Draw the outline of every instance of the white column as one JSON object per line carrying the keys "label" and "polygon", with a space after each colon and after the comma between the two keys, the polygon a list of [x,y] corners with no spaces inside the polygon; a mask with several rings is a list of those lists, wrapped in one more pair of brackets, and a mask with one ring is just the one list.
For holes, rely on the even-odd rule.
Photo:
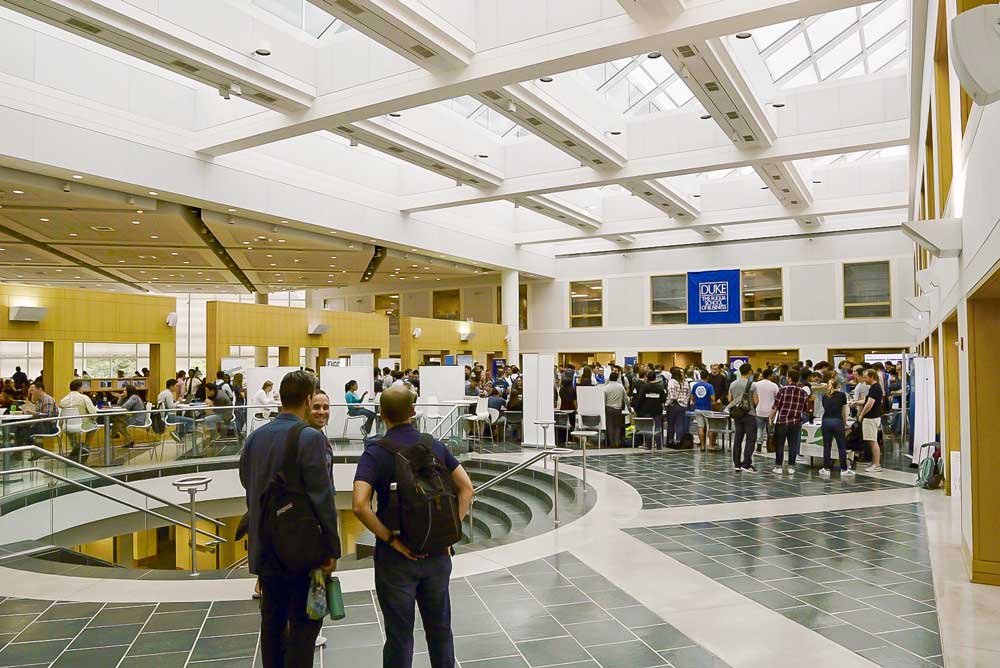
{"label": "white column", "polygon": [[502,324],[506,326],[508,339],[507,344],[507,358],[508,364],[519,365],[520,348],[519,343],[519,271],[505,270],[502,273],[502,306],[501,310]]}

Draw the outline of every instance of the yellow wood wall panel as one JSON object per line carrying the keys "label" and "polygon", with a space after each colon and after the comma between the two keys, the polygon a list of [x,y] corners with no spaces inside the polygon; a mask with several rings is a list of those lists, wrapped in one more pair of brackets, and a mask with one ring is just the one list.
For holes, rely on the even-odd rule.
{"label": "yellow wood wall panel", "polygon": [[[471,351],[475,355],[482,353],[507,353],[506,326],[497,324],[414,317],[400,317],[400,343],[402,368],[416,368],[420,361],[420,351],[439,351],[453,354],[459,351]],[[461,335],[467,332],[473,335],[468,341],[461,341]],[[421,336],[415,339],[411,333],[417,328],[421,328]]]}
{"label": "yellow wood wall panel", "polygon": [[1000,371],[1000,348],[995,345],[996,332],[1000,329],[1000,299],[975,299],[968,302],[968,320],[970,416],[970,445],[972,510],[973,552],[974,571],[1000,572],[1000,512],[1000,487],[997,483],[1000,467],[1000,449],[995,447],[995,399],[991,392],[989,379],[995,378]]}

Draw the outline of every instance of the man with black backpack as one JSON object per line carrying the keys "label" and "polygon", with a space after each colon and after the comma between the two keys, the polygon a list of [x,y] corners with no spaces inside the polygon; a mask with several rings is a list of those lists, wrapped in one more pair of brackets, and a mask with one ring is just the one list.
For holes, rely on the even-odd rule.
{"label": "man with black backpack", "polygon": [[332,478],[326,460],[327,438],[321,433],[304,422],[310,411],[315,387],[314,378],[302,370],[287,373],[280,383],[281,412],[268,424],[255,430],[247,439],[240,460],[240,480],[246,490],[249,520],[248,533],[249,571],[259,576],[261,588],[261,653],[263,668],[312,668],[316,640],[323,621],[307,617],[306,604],[311,572],[318,567],[328,576],[334,569],[341,554]]}
{"label": "man with black backpack", "polygon": [[[369,444],[358,463],[353,490],[353,510],[359,521],[375,535],[375,583],[378,600],[385,620],[386,640],[383,652],[383,668],[411,668],[414,644],[415,603],[419,605],[432,668],[452,668],[456,665],[451,620],[449,585],[452,568],[451,547],[461,539],[461,523],[470,508],[473,490],[469,476],[443,443],[419,432],[410,422],[414,415],[413,396],[405,387],[392,387],[382,393],[380,400],[381,415],[387,430],[384,439]],[[373,494],[377,497],[377,513],[371,509]]]}

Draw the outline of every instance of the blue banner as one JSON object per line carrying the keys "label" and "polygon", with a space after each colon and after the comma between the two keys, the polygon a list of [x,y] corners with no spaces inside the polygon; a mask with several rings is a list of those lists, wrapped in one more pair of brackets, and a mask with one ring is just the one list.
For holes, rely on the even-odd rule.
{"label": "blue banner", "polygon": [[688,272],[688,324],[736,324],[741,322],[740,297],[740,270],[717,270],[719,271]]}
{"label": "blue banner", "polygon": [[749,357],[743,356],[729,356],[729,365],[732,370],[738,372],[740,366],[745,363],[749,363]]}

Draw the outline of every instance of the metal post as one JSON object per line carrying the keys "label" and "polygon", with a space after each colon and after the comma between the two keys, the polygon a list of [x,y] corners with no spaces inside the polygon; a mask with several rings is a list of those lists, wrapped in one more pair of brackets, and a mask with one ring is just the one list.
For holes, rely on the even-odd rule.
{"label": "metal post", "polygon": [[553,476],[554,483],[553,508],[554,525],[558,527],[560,523],[559,516],[559,456],[553,456],[554,471]]}
{"label": "metal post", "polygon": [[[541,425],[543,432],[543,450],[548,450],[547,439],[547,432],[549,425],[545,423]],[[543,469],[547,471],[548,458],[543,459]]]}
{"label": "metal post", "polygon": [[197,563],[197,535],[195,529],[197,519],[196,514],[196,499],[197,489],[192,487],[189,491],[190,500],[191,520],[190,542],[191,544],[191,577],[198,576]]}
{"label": "metal post", "polygon": [[473,497],[470,502],[469,512],[468,514],[470,527],[469,540],[470,544],[474,544],[474,529],[473,512],[475,497]]}
{"label": "metal post", "polygon": [[199,491],[206,491],[209,484],[212,480],[211,476],[197,475],[182,478],[177,480],[172,483],[178,491],[189,493],[190,503],[191,523],[189,528],[191,535],[190,543],[191,549],[191,571],[190,576],[195,577],[199,575],[197,568],[197,530],[196,523],[198,515],[196,509],[196,496]]}
{"label": "metal post", "polygon": [[907,422],[908,418],[907,401],[907,397],[909,386],[909,380],[910,374],[908,352],[904,350],[901,356],[901,431],[901,447],[906,448],[909,452]]}
{"label": "metal post", "polygon": [[587,482],[587,445],[588,437],[584,436],[579,436],[582,454],[582,466],[583,470],[582,479],[584,487],[586,488]]}

